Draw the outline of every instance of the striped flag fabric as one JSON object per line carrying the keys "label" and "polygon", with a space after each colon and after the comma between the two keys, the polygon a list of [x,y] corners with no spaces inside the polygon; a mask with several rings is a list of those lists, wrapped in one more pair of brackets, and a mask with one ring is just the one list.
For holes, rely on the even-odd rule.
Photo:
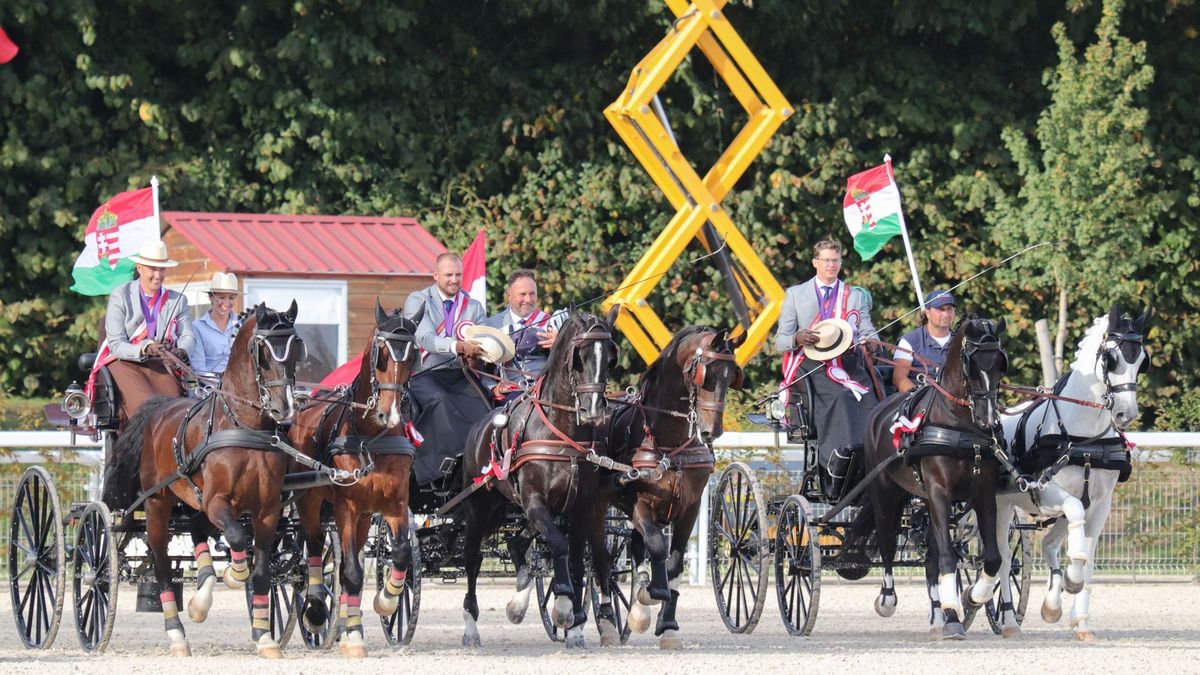
{"label": "striped flag fabric", "polygon": [[900,194],[892,173],[890,163],[886,163],[850,177],[847,182],[847,191],[843,201],[844,219],[854,240],[854,248],[864,260],[868,260],[878,253],[891,238],[901,233],[903,225]]}
{"label": "striped flag fabric", "polygon": [[8,36],[0,26],[0,64],[5,64],[13,60],[19,52],[19,48]]}
{"label": "striped flag fabric", "polygon": [[486,294],[486,240],[485,228],[481,228],[473,242],[467,249],[463,256],[463,268],[462,287],[470,297],[482,305],[486,313],[487,309]]}
{"label": "striped flag fabric", "polygon": [[75,262],[72,274],[74,281],[71,290],[85,295],[96,296],[110,294],[113,289],[131,279],[135,266],[129,256],[135,255],[146,240],[159,240],[160,234],[153,186],[142,189],[120,193],[99,207],[91,216],[85,234],[85,247]]}

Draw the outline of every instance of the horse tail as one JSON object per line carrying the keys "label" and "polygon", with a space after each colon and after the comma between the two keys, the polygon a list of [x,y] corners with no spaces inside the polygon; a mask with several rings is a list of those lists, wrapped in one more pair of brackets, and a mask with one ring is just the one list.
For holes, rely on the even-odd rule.
{"label": "horse tail", "polygon": [[103,501],[109,508],[114,510],[126,508],[132,504],[141,490],[140,464],[148,426],[151,421],[159,417],[161,408],[179,398],[160,396],[148,400],[134,415],[120,434],[114,447],[113,454],[104,470],[103,479]]}
{"label": "horse tail", "polygon": [[874,503],[872,499],[864,499],[857,515],[848,527],[845,537],[845,548],[850,549],[861,549],[861,552],[870,555],[873,551],[865,547],[868,542],[874,543],[870,538],[875,529]]}

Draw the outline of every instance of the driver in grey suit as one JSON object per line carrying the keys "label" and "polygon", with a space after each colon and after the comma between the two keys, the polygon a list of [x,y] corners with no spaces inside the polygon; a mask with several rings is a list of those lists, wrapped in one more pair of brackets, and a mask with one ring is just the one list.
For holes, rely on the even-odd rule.
{"label": "driver in grey suit", "polygon": [[817,427],[819,459],[827,471],[827,493],[835,499],[839,498],[852,454],[862,445],[867,415],[878,401],[861,358],[862,347],[853,348],[840,357],[840,365],[850,379],[872,391],[858,397],[847,386],[826,375],[833,363],[805,361],[803,347],[818,342],[818,335],[809,328],[823,319],[838,318],[846,320],[855,330],[855,342],[864,337],[874,337],[876,332],[870,318],[871,298],[863,289],[847,285],[839,277],[843,255],[841,243],[827,239],[816,243],[812,262],[816,273],[812,279],[787,289],[776,336],[776,348],[785,355],[785,371],[792,395],[802,399]]}
{"label": "driver in grey suit", "polygon": [[506,331],[513,339],[516,349],[514,358],[501,366],[501,373],[506,381],[499,383],[492,388],[493,397],[500,398],[517,396],[521,390],[517,383],[536,378],[545,366],[549,353],[563,320],[563,313],[549,314],[539,309],[537,284],[534,272],[527,269],[517,269],[508,277],[505,295],[508,305],[504,310],[487,318],[482,324]]}

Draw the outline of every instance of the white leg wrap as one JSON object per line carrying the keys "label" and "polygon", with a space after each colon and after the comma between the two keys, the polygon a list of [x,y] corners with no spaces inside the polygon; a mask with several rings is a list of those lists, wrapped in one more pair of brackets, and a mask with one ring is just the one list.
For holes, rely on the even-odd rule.
{"label": "white leg wrap", "polygon": [[942,607],[947,610],[955,610],[959,615],[961,620],[962,610],[957,589],[956,576],[953,572],[948,574],[943,574],[939,576],[939,594],[942,603]]}
{"label": "white leg wrap", "polygon": [[1068,558],[1074,563],[1086,563],[1088,560],[1088,543],[1085,531],[1085,521],[1070,522],[1067,541],[1067,548]]}
{"label": "white leg wrap", "polygon": [[986,573],[981,573],[978,579],[972,587],[970,596],[972,601],[979,604],[985,604],[992,596],[1000,578],[987,575]]}
{"label": "white leg wrap", "polygon": [[462,642],[464,646],[480,646],[481,642],[477,624],[475,620],[468,611],[463,610],[464,629]]}

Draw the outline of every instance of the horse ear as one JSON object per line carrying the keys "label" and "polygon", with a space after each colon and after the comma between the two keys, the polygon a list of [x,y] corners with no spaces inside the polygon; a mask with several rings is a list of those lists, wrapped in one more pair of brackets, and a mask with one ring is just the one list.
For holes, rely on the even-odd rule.
{"label": "horse ear", "polygon": [[1005,318],[1000,318],[995,324],[995,330],[997,336],[1003,335],[1007,327]]}
{"label": "horse ear", "polygon": [[1142,314],[1137,319],[1136,324],[1140,332],[1144,333],[1148,330],[1151,320],[1153,317],[1153,307],[1149,304],[1147,304]]}
{"label": "horse ear", "polygon": [[254,313],[257,324],[261,324],[265,317],[266,311],[266,307],[265,302],[261,302],[254,307]]}
{"label": "horse ear", "polygon": [[732,338],[729,337],[731,332],[727,330],[726,335],[726,340],[732,351],[737,349],[745,342],[747,335],[747,331],[742,331]]}
{"label": "horse ear", "polygon": [[426,305],[422,303],[414,315],[410,318],[415,324],[419,325],[423,319],[426,309]]}
{"label": "horse ear", "polygon": [[1121,313],[1121,309],[1118,302],[1114,302],[1110,309],[1108,317],[1108,332],[1113,332],[1118,328],[1120,321]]}
{"label": "horse ear", "polygon": [[375,318],[377,326],[381,325],[387,320],[387,315],[383,309],[380,302],[378,295],[376,299]]}
{"label": "horse ear", "polygon": [[616,319],[620,312],[621,308],[621,304],[615,304],[609,311],[607,315],[605,320],[607,325],[611,327],[614,326]]}
{"label": "horse ear", "polygon": [[297,303],[295,299],[293,299],[290,305],[288,311],[284,314],[290,323],[294,324],[296,317],[298,313],[298,307]]}

